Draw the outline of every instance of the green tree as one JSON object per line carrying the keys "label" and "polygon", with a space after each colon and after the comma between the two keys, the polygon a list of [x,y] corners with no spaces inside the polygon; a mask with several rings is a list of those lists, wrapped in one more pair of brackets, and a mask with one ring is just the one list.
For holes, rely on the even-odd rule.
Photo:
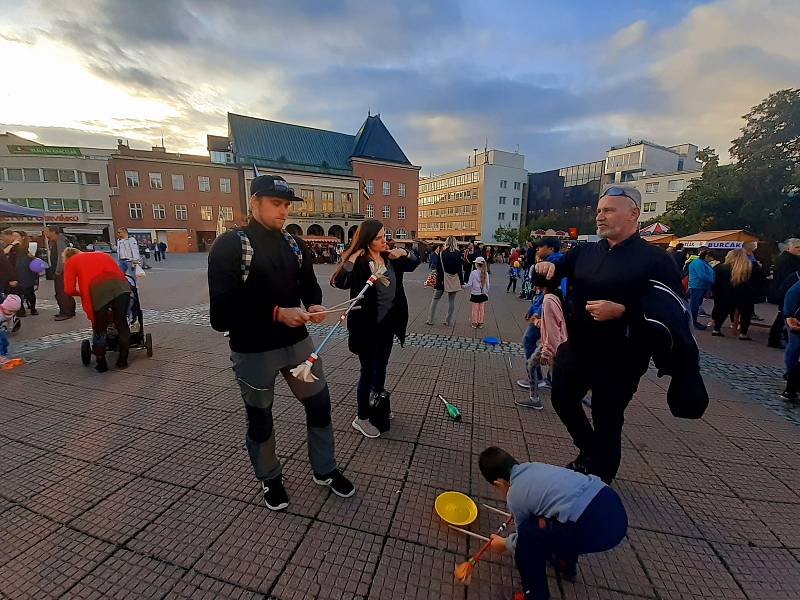
{"label": "green tree", "polygon": [[494,236],[497,241],[502,243],[517,244],[520,236],[520,232],[518,228],[510,227],[504,227],[500,226],[495,232]]}

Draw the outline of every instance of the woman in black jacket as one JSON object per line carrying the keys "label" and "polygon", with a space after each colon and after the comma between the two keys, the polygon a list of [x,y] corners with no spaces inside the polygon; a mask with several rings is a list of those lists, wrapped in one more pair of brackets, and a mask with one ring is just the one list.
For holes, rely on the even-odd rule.
{"label": "woman in black jacket", "polygon": [[439,301],[445,293],[445,274],[458,277],[459,288],[448,292],[448,311],[446,320],[444,324],[448,326],[453,326],[453,319],[456,293],[460,291],[464,281],[462,267],[462,257],[458,250],[457,243],[454,237],[450,236],[445,242],[444,248],[440,250],[440,254],[436,266],[437,275],[434,294],[431,301],[429,318],[425,324],[430,326],[434,324],[436,309]]}
{"label": "woman in black jacket", "polygon": [[30,269],[30,264],[34,257],[30,253],[29,249],[30,239],[25,232],[14,232],[16,248],[16,251],[11,254],[13,266],[15,267],[15,276],[16,284],[10,291],[22,298],[23,302],[16,316],[23,317],[27,315],[25,307],[26,303],[30,311],[30,315],[37,315],[35,290],[39,276]]}
{"label": "woman in black jacket", "polygon": [[356,297],[375,270],[384,267],[387,271],[367,291],[363,300],[359,302],[360,309],[352,311],[348,316],[349,349],[359,357],[361,368],[357,391],[358,414],[351,425],[367,437],[374,438],[380,436],[380,431],[369,422],[369,402],[370,394],[384,391],[387,367],[395,335],[403,345],[405,339],[408,316],[408,306],[403,286],[403,273],[413,271],[420,263],[418,256],[399,248],[390,251],[384,236],[384,227],[380,221],[368,219],[360,225],[349,248],[343,253],[341,264],[331,277],[331,285],[341,289],[349,289],[351,298]]}

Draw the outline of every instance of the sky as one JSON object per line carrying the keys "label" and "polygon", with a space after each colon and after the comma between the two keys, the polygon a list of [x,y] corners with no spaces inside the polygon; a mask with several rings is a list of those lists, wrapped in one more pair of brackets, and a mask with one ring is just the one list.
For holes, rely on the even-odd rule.
{"label": "sky", "polygon": [[524,153],[528,171],[540,171],[601,159],[610,145],[643,138],[668,146],[688,142],[716,148],[724,161],[750,107],[777,89],[800,86],[800,3],[796,0],[617,0],[613,3],[584,0],[431,1],[319,0],[268,1],[262,0],[83,0],[79,3],[0,0],[0,54],[4,79],[0,91],[0,131],[11,131],[47,144],[113,147],[117,138],[128,139],[133,147],[146,148],[164,141],[168,150],[206,154],[206,134],[226,135],[228,111],[355,134],[368,113],[378,113],[412,162],[426,175],[465,166],[474,148],[496,148]]}

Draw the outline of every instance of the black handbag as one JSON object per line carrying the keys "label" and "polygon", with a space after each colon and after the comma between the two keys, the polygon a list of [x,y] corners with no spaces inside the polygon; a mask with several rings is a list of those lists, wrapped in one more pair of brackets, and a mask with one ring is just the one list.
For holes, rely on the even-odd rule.
{"label": "black handbag", "polygon": [[377,428],[382,434],[390,429],[390,415],[391,411],[390,402],[390,393],[385,390],[379,392],[371,391],[369,401],[369,413],[368,417],[371,424]]}

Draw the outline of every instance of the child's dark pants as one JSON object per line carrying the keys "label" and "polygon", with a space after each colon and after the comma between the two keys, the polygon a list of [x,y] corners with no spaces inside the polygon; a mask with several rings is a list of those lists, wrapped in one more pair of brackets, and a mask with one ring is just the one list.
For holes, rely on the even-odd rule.
{"label": "child's dark pants", "polygon": [[574,568],[579,555],[609,550],[619,544],[626,534],[628,523],[626,511],[616,492],[606,486],[593,500],[576,522],[561,523],[555,520],[546,520],[546,527],[540,527],[540,518],[530,518],[517,526],[518,535],[515,556],[516,563],[521,577],[525,599],[546,600],[550,598],[546,569],[548,560],[554,556],[570,568]]}

